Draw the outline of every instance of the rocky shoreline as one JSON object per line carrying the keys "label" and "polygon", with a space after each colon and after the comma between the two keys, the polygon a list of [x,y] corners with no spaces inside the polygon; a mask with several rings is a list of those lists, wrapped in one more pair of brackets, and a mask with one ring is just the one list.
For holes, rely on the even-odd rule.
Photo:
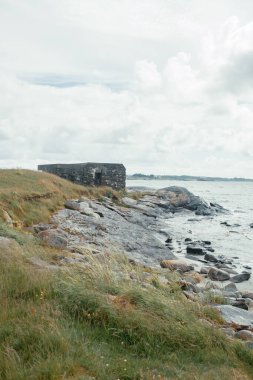
{"label": "rocky shoreline", "polygon": [[173,186],[156,191],[145,190],[135,195],[136,200],[132,197],[127,197],[116,199],[105,197],[99,200],[84,198],[66,201],[65,208],[54,214],[50,224],[38,224],[33,227],[36,234],[48,244],[69,251],[71,255],[61,257],[59,265],[73,264],[88,265],[86,254],[91,253],[99,258],[113,251],[125,254],[133,264],[153,268],[161,268],[165,271],[175,271],[179,273],[179,283],[186,297],[193,302],[212,299],[212,306],[218,309],[226,322],[223,330],[227,335],[236,337],[251,342],[249,345],[253,346],[253,292],[247,291],[241,292],[235,284],[248,280],[251,275],[251,267],[239,272],[234,260],[221,255],[216,255],[212,246],[212,242],[207,240],[194,240],[188,237],[176,242],[184,253],[184,259],[178,259],[175,251],[174,238],[166,226],[166,219],[177,213],[189,212],[207,217],[230,213],[220,205],[213,203],[209,204],[199,197],[194,195],[184,188]]}

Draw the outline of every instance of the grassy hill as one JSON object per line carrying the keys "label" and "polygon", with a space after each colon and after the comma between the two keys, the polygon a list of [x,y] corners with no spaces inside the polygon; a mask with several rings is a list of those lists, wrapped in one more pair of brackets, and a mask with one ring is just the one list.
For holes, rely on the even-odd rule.
{"label": "grassy hill", "polygon": [[3,212],[4,209],[15,221],[20,222],[26,226],[42,221],[47,221],[51,214],[56,210],[63,206],[65,200],[71,198],[77,198],[81,195],[92,197],[97,197],[108,194],[117,194],[108,188],[102,188],[86,187],[74,184],[68,181],[49,173],[34,171],[30,170],[0,169],[0,220],[4,221]]}
{"label": "grassy hill", "polygon": [[[240,342],[229,339],[218,328],[223,322],[219,315],[207,305],[187,300],[182,293],[177,283],[177,276],[168,270],[157,271],[130,264],[121,254],[112,252],[107,258],[95,259],[92,255],[86,257],[90,265],[86,267],[63,266],[56,270],[34,265],[32,258],[38,258],[51,265],[57,263],[59,257],[68,253],[59,249],[47,247],[34,237],[1,223],[0,236],[11,238],[5,244],[0,240],[0,380],[89,380],[93,379],[106,380],[156,380],[160,379],[205,380],[245,380],[253,378],[253,353]],[[49,215],[52,210],[60,206],[66,197],[79,195],[83,192],[99,196],[101,190],[84,189],[50,175],[27,171],[4,171],[0,176],[5,180],[0,182],[1,203],[13,215],[26,223],[31,222],[32,208],[29,202],[36,207],[36,218]],[[48,192],[55,193],[51,198],[38,197],[29,201],[27,196],[41,195]],[[12,205],[13,193],[22,205],[21,209]],[[167,278],[167,282],[161,282],[159,277],[161,273]],[[27,221],[26,211],[30,215]]]}

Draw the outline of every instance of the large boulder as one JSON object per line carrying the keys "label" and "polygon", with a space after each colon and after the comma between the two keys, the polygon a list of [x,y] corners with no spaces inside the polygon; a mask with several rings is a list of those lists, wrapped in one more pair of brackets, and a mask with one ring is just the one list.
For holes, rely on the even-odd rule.
{"label": "large boulder", "polygon": [[213,255],[214,254],[206,253],[204,257],[205,260],[208,261],[216,263],[218,262],[218,259]]}
{"label": "large boulder", "polygon": [[195,195],[183,187],[175,186],[164,188],[159,190],[155,193],[163,202],[163,207],[166,207],[172,210],[172,211],[181,208],[187,209],[191,211],[195,211],[196,215],[210,215],[217,212],[225,211],[220,205],[214,204],[210,205],[206,202],[200,197]]}
{"label": "large boulder", "polygon": [[253,328],[253,312],[252,312],[242,309],[229,305],[217,305],[219,306],[215,306],[220,312],[223,318],[227,323],[232,324],[239,329],[248,328]]}
{"label": "large boulder", "polygon": [[230,279],[230,275],[226,272],[222,270],[215,268],[214,269],[213,267],[209,269],[208,276],[211,280],[218,281],[225,281]]}
{"label": "large boulder", "polygon": [[249,280],[249,279],[251,276],[251,274],[249,273],[242,273],[237,275],[236,275],[230,278],[230,280],[234,283],[238,283]]}
{"label": "large boulder", "polygon": [[186,249],[187,254],[202,255],[206,254],[205,253],[204,249],[200,246],[196,245],[191,244],[193,245],[188,245]]}

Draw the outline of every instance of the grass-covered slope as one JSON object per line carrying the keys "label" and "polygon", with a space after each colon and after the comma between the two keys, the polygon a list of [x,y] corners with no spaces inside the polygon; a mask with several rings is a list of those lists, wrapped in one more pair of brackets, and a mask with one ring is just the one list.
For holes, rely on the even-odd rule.
{"label": "grass-covered slope", "polygon": [[[91,257],[89,267],[83,269],[74,267],[53,271],[44,270],[29,263],[29,256],[42,256],[52,263],[61,252],[45,248],[36,240],[23,236],[22,246],[14,245],[0,251],[0,378],[4,380],[55,379],[81,380],[88,379],[156,379],[225,379],[251,379],[253,375],[253,355],[240,343],[233,343],[220,332],[217,327],[206,326],[200,319],[204,319],[218,325],[221,321],[219,317],[211,308],[186,300],[178,287],[172,274],[168,272],[169,285],[159,284],[154,271],[152,282],[143,288],[144,270],[127,263],[122,256],[112,256],[105,261],[100,262]],[[22,233],[16,233],[15,239],[20,241]],[[130,279],[129,273],[135,281]]]}
{"label": "grass-covered slope", "polygon": [[[46,246],[34,237],[0,223],[0,236],[11,238],[5,245],[0,238],[0,380],[110,380],[123,379],[156,380],[160,379],[207,380],[245,380],[253,378],[253,354],[242,343],[232,341],[220,332],[218,328],[222,321],[218,314],[209,307],[186,299],[177,284],[177,277],[167,269],[162,271],[169,281],[161,283],[156,271],[132,265],[121,255],[109,254],[95,259],[93,255],[86,257],[90,264],[86,267],[63,266],[54,270],[38,265],[31,258],[40,258],[52,265],[57,263],[60,256],[69,254]],[[59,203],[53,203],[52,208],[60,206],[65,197],[80,195],[78,190],[86,192],[95,190],[83,189],[50,175],[25,171],[18,175],[16,171],[7,171],[1,174],[4,179],[0,186],[1,201],[5,206],[9,204],[9,212],[25,221],[26,213],[33,214],[28,202],[24,197],[30,194],[43,194],[54,190],[58,195]],[[36,209],[38,218],[42,215],[49,215],[52,210],[47,210],[48,202],[55,198],[39,198],[31,203]],[[23,204],[19,214],[12,204],[12,193],[16,193],[16,198]],[[203,320],[211,322],[213,326],[207,325]],[[146,272],[152,273],[147,278]]]}
{"label": "grass-covered slope", "polygon": [[86,187],[74,184],[71,182],[49,173],[28,170],[14,169],[0,169],[0,220],[4,221],[3,210],[8,212],[8,213],[18,225],[23,224],[27,226],[40,221],[47,221],[51,213],[63,206],[64,200],[71,198],[77,198],[81,195],[92,197],[98,197],[107,194],[108,192],[113,194],[112,190],[105,188]]}

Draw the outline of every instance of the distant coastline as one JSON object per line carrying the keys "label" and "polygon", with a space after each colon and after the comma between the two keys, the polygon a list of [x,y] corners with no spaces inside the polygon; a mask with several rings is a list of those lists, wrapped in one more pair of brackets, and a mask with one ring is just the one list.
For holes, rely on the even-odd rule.
{"label": "distant coastline", "polygon": [[218,177],[195,176],[183,175],[152,175],[154,174],[147,175],[139,173],[138,173],[131,175],[127,175],[127,180],[168,180],[189,181],[215,181],[236,182],[253,182],[253,179],[244,178],[236,177],[232,178]]}

